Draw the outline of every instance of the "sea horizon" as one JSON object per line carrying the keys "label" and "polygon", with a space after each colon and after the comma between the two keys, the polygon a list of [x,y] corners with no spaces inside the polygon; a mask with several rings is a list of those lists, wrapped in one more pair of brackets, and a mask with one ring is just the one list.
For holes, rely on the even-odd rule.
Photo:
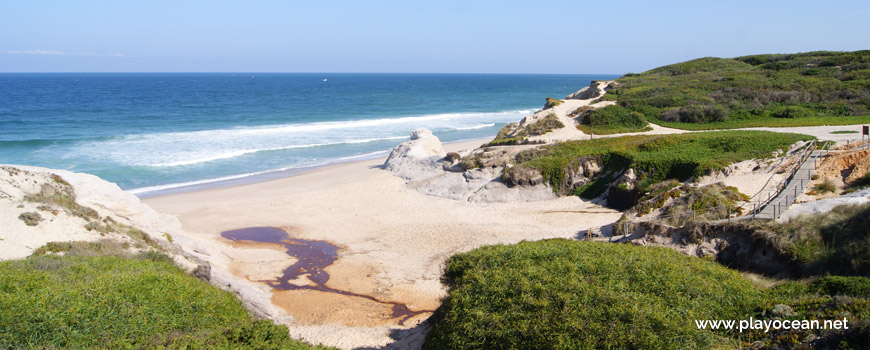
{"label": "sea horizon", "polygon": [[561,98],[597,80],[615,79],[618,75],[594,74],[394,73],[223,73],[194,72],[180,73],[48,72],[44,73],[0,73],[0,123],[4,131],[0,136],[0,163],[40,166],[93,174],[119,185],[122,189],[140,195],[163,191],[194,190],[193,185],[251,182],[292,175],[310,168],[342,162],[381,157],[397,144],[408,139],[408,132],[419,127],[429,128],[446,143],[491,137],[505,124],[516,121],[542,107],[546,96]]}

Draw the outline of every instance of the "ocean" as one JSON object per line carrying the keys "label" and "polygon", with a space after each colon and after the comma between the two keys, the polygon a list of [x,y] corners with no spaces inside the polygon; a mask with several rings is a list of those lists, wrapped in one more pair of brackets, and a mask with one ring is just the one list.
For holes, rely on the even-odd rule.
{"label": "ocean", "polygon": [[186,190],[223,183],[235,183],[283,176],[315,166],[386,155],[391,148],[408,138],[409,132],[416,127],[428,127],[444,142],[494,136],[500,127],[542,108],[546,96],[561,98],[597,80],[614,79],[617,75],[513,75],[469,74],[208,73],[12,73],[0,75],[0,163],[33,165],[94,174],[140,196]]}

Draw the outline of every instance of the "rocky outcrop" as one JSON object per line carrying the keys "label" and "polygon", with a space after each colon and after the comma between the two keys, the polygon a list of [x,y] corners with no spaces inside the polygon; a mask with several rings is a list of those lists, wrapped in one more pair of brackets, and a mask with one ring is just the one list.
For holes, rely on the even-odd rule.
{"label": "rocky outcrop", "polygon": [[[555,194],[543,182],[543,178],[537,179],[535,183],[529,182],[519,186],[506,186],[501,179],[505,163],[499,160],[509,157],[503,151],[482,149],[474,150],[474,154],[468,153],[463,156],[457,153],[447,155],[437,137],[424,128],[412,131],[412,139],[395,147],[384,164],[385,169],[406,180],[408,185],[425,194],[462,201],[481,202],[516,202],[531,201],[555,198]],[[485,165],[480,161],[481,157],[489,160]]]}
{"label": "rocky outcrop", "polygon": [[443,146],[439,139],[431,133],[428,129],[421,128],[411,131],[411,140],[400,144],[393,149],[383,165],[385,169],[410,182],[418,182],[437,175],[442,168],[442,164],[441,160],[446,156]]}
{"label": "rocky outcrop", "polygon": [[579,90],[567,96],[566,99],[575,99],[580,100],[593,99],[601,96],[606,91],[609,89],[610,83],[609,81],[592,81],[590,85]]}

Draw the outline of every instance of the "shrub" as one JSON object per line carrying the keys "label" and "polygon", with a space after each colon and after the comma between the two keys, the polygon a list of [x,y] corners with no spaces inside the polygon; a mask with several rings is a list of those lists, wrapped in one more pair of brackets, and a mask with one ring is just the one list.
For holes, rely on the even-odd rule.
{"label": "shrub", "polygon": [[812,188],[818,193],[826,193],[835,192],[837,189],[836,183],[835,185],[834,182],[828,178],[827,178],[822,182],[816,185]]}
{"label": "shrub", "polygon": [[828,295],[846,295],[860,297],[870,297],[870,278],[855,276],[845,277],[847,276],[826,276],[812,283],[810,287],[815,290]]}
{"label": "shrub", "polygon": [[744,194],[739,192],[737,188],[728,186],[721,183],[717,183],[701,187],[684,189],[684,194],[662,209],[663,220],[674,225],[682,225],[687,220],[691,218],[703,220],[717,220],[727,218],[729,213],[740,214],[739,208],[737,208],[738,203],[748,201],[749,197]]}
{"label": "shrub", "polygon": [[799,118],[803,118],[811,116],[811,112],[805,108],[800,106],[786,106],[782,107],[773,113],[773,116],[777,118],[792,118],[790,119]]}
{"label": "shrub", "polygon": [[547,96],[546,101],[544,108],[545,109],[551,108],[562,104],[565,101],[548,97]]}
{"label": "shrub", "polygon": [[704,348],[731,344],[718,334],[696,328],[693,319],[736,319],[749,314],[764,303],[765,295],[737,273],[712,262],[686,256],[666,248],[655,248],[597,242],[583,242],[555,239],[504,246],[489,246],[453,256],[448,263],[443,277],[451,287],[449,296],[436,314],[434,326],[425,343],[425,349],[463,348],[468,349],[535,349],[633,349]]}
{"label": "shrub", "polygon": [[592,134],[610,134],[626,132],[636,132],[649,130],[647,121],[641,113],[631,111],[616,105],[612,105],[586,112],[582,114],[578,128],[582,131]]}
{"label": "shrub", "polygon": [[565,127],[565,126],[558,118],[555,114],[550,114],[543,118],[542,118],[534,123],[528,125],[517,134],[517,136],[523,138],[523,137],[543,135],[553,130]]}
{"label": "shrub", "polygon": [[720,122],[728,120],[728,116],[729,112],[724,108],[720,106],[710,105],[692,105],[663,111],[660,116],[660,119],[670,122],[699,123],[703,123]]}
{"label": "shrub", "polygon": [[22,220],[27,226],[37,226],[43,219],[39,213],[35,212],[24,212],[18,216],[18,219]]}
{"label": "shrub", "polygon": [[870,172],[869,170],[866,174],[859,178],[854,180],[850,186],[850,188],[857,189],[868,187],[870,187]]}

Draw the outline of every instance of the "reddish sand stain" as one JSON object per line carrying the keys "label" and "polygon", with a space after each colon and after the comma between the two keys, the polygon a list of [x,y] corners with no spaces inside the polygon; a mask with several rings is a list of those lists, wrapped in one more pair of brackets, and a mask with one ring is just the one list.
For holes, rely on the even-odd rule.
{"label": "reddish sand stain", "polygon": [[[399,325],[403,325],[404,321],[420,314],[434,312],[430,310],[412,311],[405,304],[394,302],[383,302],[371,296],[330,288],[325,285],[329,279],[329,275],[324,269],[336,261],[338,257],[338,247],[327,242],[297,239],[290,238],[287,232],[279,228],[271,227],[253,227],[222,232],[220,236],[233,241],[244,241],[280,244],[286,248],[287,254],[297,259],[296,263],[288,267],[283,271],[283,275],[275,280],[265,282],[275,290],[311,290],[367,299],[382,304],[392,305],[392,318],[399,320]],[[316,285],[296,285],[289,282],[305,275]]]}

